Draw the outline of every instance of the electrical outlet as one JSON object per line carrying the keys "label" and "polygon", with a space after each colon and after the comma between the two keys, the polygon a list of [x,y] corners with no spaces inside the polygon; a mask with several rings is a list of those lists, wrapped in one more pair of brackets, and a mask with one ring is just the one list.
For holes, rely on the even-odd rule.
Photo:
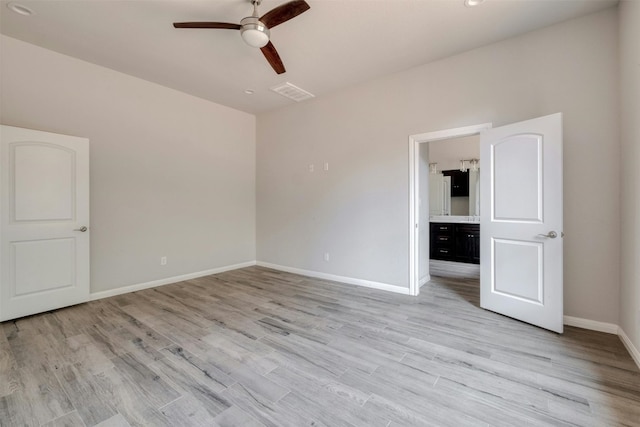
{"label": "electrical outlet", "polygon": [[309,172],[314,172],[315,166],[314,168],[314,164],[310,164],[309,167]]}
{"label": "electrical outlet", "polygon": [[326,162],[324,164],[324,171],[328,171],[329,169],[329,164],[330,163]]}
{"label": "electrical outlet", "polygon": [[160,258],[160,265],[166,265],[167,263],[167,258],[168,257],[164,256]]}
{"label": "electrical outlet", "polygon": [[325,262],[329,262],[330,261],[330,257],[328,252],[324,254],[324,258]]}

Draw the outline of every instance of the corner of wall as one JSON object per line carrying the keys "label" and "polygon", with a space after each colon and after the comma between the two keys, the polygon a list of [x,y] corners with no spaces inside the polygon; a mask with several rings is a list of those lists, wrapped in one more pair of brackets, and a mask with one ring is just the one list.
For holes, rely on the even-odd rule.
{"label": "corner of wall", "polygon": [[618,333],[621,340],[629,352],[639,369],[640,369],[640,350],[636,347],[628,336],[620,326]]}
{"label": "corner of wall", "polygon": [[621,272],[620,309],[620,336],[640,367],[640,297],[640,266],[637,262],[640,252],[640,176],[638,169],[640,161],[640,128],[637,123],[640,112],[640,39],[640,1],[622,0],[618,6],[619,34],[619,64],[620,120],[621,173],[620,181],[621,201],[620,227],[624,231],[621,235],[621,257],[620,268]]}

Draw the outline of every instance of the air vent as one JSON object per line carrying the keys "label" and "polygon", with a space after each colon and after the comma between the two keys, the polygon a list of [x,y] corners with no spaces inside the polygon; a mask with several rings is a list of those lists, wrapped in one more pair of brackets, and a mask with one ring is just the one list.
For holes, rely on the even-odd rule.
{"label": "air vent", "polygon": [[314,97],[314,95],[288,82],[284,82],[286,83],[276,86],[272,87],[271,90],[285,97],[293,100],[297,102],[300,102]]}

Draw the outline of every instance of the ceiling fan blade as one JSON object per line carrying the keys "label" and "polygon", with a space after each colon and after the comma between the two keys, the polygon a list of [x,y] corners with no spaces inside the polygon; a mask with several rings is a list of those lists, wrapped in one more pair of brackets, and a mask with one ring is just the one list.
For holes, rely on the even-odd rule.
{"label": "ceiling fan blade", "polygon": [[272,43],[268,41],[268,44],[261,48],[261,50],[265,57],[277,74],[281,74],[286,72],[284,65],[277,51]]}
{"label": "ceiling fan blade", "polygon": [[294,0],[275,8],[268,12],[260,18],[260,21],[264,23],[268,28],[272,28],[297,16],[311,8],[304,0]]}
{"label": "ceiling fan blade", "polygon": [[210,29],[231,29],[238,30],[242,27],[238,24],[227,23],[217,22],[178,22],[172,24],[176,28],[194,28],[199,29],[197,28]]}

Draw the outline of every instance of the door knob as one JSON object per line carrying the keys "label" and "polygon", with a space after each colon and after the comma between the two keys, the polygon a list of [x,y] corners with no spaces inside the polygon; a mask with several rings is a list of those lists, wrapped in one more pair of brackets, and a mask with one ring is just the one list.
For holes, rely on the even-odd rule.
{"label": "door knob", "polygon": [[85,226],[82,226],[82,227],[78,229],[75,229],[72,231],[76,231],[85,232],[89,229]]}
{"label": "door knob", "polygon": [[558,236],[556,232],[555,231],[551,231],[547,234],[538,234],[538,236],[543,237],[551,238],[553,239],[557,237]]}

